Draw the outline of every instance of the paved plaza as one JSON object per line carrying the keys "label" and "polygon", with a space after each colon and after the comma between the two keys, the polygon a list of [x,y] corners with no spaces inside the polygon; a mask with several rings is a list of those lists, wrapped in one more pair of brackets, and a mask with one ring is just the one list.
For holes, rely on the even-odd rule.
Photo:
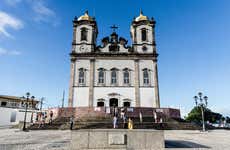
{"label": "paved plaza", "polygon": [[165,133],[165,137],[166,149],[169,150],[179,149],[180,150],[184,149],[187,150],[195,149],[202,150],[210,149],[217,150],[230,150],[230,130],[212,130],[208,132],[203,133],[203,132],[191,130],[167,130],[163,133]]}
{"label": "paved plaza", "polygon": [[[67,130],[45,130],[35,131],[23,132],[17,129],[0,129],[0,150],[58,150],[67,150],[70,144],[71,138],[71,131]],[[167,150],[173,150],[177,149],[181,150],[185,149],[186,150],[199,149],[199,150],[203,149],[226,150],[230,150],[230,130],[215,130],[204,133],[198,131],[178,130],[166,130],[165,133],[165,141]]]}

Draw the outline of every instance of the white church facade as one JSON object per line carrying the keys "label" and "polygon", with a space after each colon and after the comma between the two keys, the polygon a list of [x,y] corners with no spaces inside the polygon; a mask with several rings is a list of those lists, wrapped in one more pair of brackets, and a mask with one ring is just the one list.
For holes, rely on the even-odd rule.
{"label": "white church facade", "polygon": [[140,15],[133,20],[130,27],[131,39],[132,44],[128,47],[126,38],[119,37],[115,31],[107,37],[103,38],[100,45],[96,44],[98,32],[97,24],[95,18],[89,16],[87,11],[85,14],[73,20],[73,38],[71,54],[70,53],[71,61],[69,92],[68,107],[110,107],[114,106],[119,107],[148,107],[159,108],[160,106],[157,64],[157,55],[155,37],[155,23],[154,18],[150,19],[141,12]]}

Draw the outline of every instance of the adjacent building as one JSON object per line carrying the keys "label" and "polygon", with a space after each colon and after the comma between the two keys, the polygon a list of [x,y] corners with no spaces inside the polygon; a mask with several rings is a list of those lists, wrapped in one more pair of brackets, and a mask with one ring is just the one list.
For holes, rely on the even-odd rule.
{"label": "adjacent building", "polygon": [[[15,124],[17,124],[21,121],[24,121],[25,110],[27,101],[25,97],[18,97],[14,96],[0,95],[0,126],[7,126]],[[39,101],[33,99],[29,99],[28,102],[28,110],[26,122],[30,122],[34,121],[36,116],[35,113],[36,112],[38,111],[38,105]]]}

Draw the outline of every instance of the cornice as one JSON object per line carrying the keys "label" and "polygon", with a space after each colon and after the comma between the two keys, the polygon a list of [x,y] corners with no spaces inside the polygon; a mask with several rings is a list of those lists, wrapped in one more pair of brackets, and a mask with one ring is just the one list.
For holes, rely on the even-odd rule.
{"label": "cornice", "polygon": [[97,58],[106,59],[112,59],[110,58],[117,59],[141,59],[156,60],[158,56],[158,54],[156,53],[143,54],[139,53],[131,52],[133,53],[111,53],[113,52],[107,53],[98,52],[82,53],[77,53],[71,52],[73,53],[70,53],[71,58],[74,59],[72,58],[81,59],[99,59]]}

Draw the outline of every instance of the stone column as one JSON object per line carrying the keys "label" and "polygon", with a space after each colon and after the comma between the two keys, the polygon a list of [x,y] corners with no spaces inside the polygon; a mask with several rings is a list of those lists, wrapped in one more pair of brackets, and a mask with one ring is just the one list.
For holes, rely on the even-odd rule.
{"label": "stone column", "polygon": [[160,108],[160,102],[159,91],[158,76],[157,62],[155,61],[153,61],[154,69],[153,70],[154,84],[155,99],[155,103],[157,108]]}
{"label": "stone column", "polygon": [[95,68],[95,61],[96,60],[92,59],[90,61],[90,71],[89,86],[89,107],[93,107],[94,92],[94,74],[95,70],[94,72]]}
{"label": "stone column", "polygon": [[74,92],[73,94],[74,90],[75,77],[76,67],[76,59],[71,59],[70,74],[69,90],[68,107],[73,107],[73,102]]}
{"label": "stone column", "polygon": [[135,107],[140,107],[140,91],[139,86],[140,88],[139,77],[139,60],[134,60],[134,65],[135,63],[134,68],[135,66],[134,70],[135,74],[134,78],[135,82],[134,80],[135,91],[135,95],[136,105]]}

